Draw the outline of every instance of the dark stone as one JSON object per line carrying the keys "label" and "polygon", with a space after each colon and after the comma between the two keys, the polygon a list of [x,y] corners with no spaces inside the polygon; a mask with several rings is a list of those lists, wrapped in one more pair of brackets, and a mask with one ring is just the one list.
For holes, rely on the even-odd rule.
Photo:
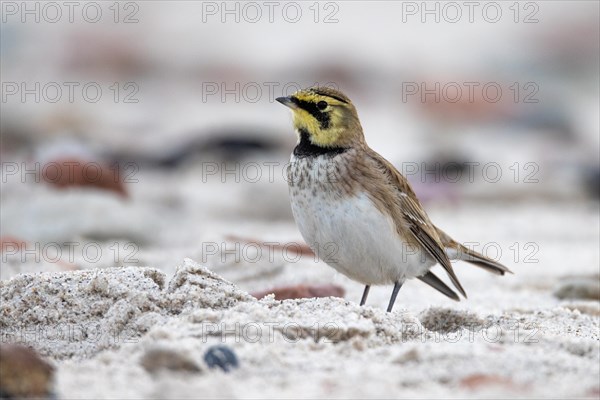
{"label": "dark stone", "polygon": [[204,359],[206,363],[211,369],[218,368],[225,372],[230,372],[231,369],[237,368],[239,364],[237,357],[233,351],[229,348],[225,346],[212,346],[205,352]]}

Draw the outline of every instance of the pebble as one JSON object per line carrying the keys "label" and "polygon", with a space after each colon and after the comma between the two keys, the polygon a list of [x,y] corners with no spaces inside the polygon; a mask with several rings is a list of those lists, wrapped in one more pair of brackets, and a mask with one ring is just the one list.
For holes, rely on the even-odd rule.
{"label": "pebble", "polygon": [[45,164],[42,169],[42,179],[47,183],[57,188],[62,189],[72,187],[89,188],[93,188],[112,192],[124,198],[129,197],[123,181],[123,177],[124,173],[117,168],[113,168],[103,163],[95,162],[74,158],[59,158]]}
{"label": "pebble", "polygon": [[40,357],[36,351],[24,345],[4,344],[0,346],[0,398],[51,398],[54,372],[54,367],[46,361]]}
{"label": "pebble", "polygon": [[260,299],[270,294],[274,294],[276,300],[308,298],[337,297],[343,298],[345,294],[345,290],[340,286],[328,284],[326,285],[301,285],[278,287],[268,290],[252,293],[252,295],[258,299]]}
{"label": "pebble", "polygon": [[202,371],[200,368],[195,362],[184,355],[176,351],[168,349],[150,349],[142,357],[140,363],[146,371],[153,374],[162,370],[166,370],[180,372],[190,372],[194,373]]}
{"label": "pebble", "polygon": [[558,284],[554,291],[554,296],[560,299],[600,300],[600,281],[598,276],[591,275],[589,276],[584,276],[569,278]]}
{"label": "pebble", "polygon": [[231,369],[237,368],[239,364],[237,357],[233,351],[229,348],[225,346],[212,346],[205,352],[204,359],[206,363],[211,369],[218,368],[225,372],[230,372]]}
{"label": "pebble", "polygon": [[472,390],[478,390],[495,386],[501,386],[510,390],[524,390],[527,388],[517,384],[510,379],[499,375],[476,373],[464,377],[459,381],[459,385],[464,388]]}

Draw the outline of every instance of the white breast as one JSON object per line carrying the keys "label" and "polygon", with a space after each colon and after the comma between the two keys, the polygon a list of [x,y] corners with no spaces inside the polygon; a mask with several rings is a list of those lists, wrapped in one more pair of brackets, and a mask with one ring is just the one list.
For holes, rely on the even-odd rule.
{"label": "white breast", "polygon": [[309,162],[302,159],[296,160],[292,159],[291,174],[298,174],[300,169],[311,168],[311,181],[300,185],[290,181],[290,193],[292,209],[298,227],[304,239],[323,261],[345,275],[364,284],[387,284],[423,275],[435,262],[428,255],[409,246],[401,240],[391,216],[380,212],[364,192],[358,192],[353,196],[341,195],[335,188],[336,182],[327,182],[328,174],[318,173],[316,169],[323,168],[324,163],[333,161],[323,156]]}

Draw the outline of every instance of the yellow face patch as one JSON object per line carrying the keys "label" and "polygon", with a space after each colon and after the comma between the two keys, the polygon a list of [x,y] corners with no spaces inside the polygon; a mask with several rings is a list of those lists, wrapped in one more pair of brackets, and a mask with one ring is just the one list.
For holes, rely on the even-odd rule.
{"label": "yellow face patch", "polygon": [[[294,127],[299,130],[301,129],[307,131],[313,144],[324,147],[329,147],[336,146],[345,128],[343,123],[344,113],[344,109],[347,104],[331,97],[320,95],[316,93],[300,91],[291,96],[296,99],[301,106],[297,107],[293,109],[293,119]],[[306,109],[307,107],[316,109],[318,102],[327,102],[327,107],[319,111],[324,114],[323,119],[328,120],[325,124],[309,111]],[[302,105],[308,106],[302,109]]]}

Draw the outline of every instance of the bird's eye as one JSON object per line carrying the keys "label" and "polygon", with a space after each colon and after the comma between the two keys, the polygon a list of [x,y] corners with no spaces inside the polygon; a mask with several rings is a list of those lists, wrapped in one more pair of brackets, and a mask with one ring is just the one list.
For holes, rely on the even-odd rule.
{"label": "bird's eye", "polygon": [[326,101],[320,101],[317,103],[317,107],[319,110],[323,110],[327,108],[328,104]]}

